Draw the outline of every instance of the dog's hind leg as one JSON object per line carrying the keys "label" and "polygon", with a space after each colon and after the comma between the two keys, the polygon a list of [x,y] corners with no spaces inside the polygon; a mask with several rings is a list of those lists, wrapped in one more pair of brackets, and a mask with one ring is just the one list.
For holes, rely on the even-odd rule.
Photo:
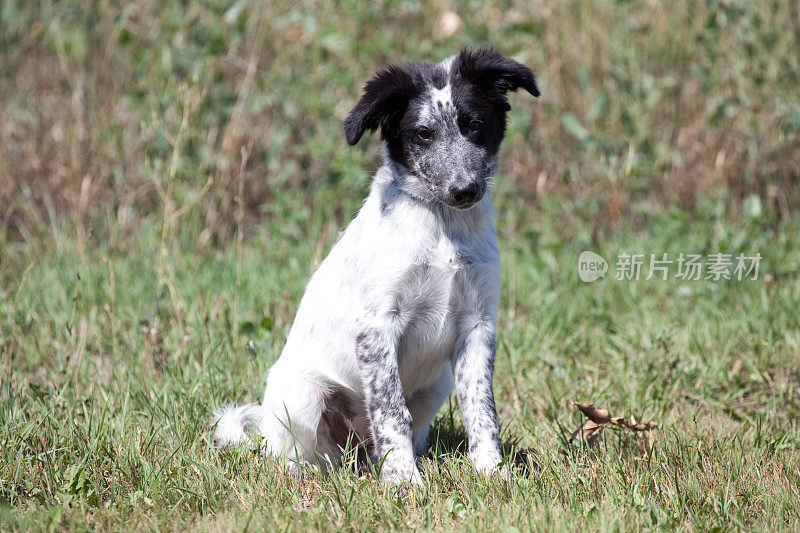
{"label": "dog's hind leg", "polygon": [[269,375],[263,403],[263,414],[258,426],[258,433],[264,437],[267,449],[274,454],[301,465],[316,462],[315,452],[318,442],[318,430],[328,390],[324,383],[318,378],[307,373],[285,372],[280,367],[273,367]]}

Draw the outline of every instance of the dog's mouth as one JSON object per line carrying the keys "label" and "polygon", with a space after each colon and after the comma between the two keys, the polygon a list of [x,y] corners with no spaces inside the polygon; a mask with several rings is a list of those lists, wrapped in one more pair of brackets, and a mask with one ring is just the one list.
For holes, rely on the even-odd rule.
{"label": "dog's mouth", "polygon": [[441,201],[441,203],[449,208],[461,211],[466,211],[472,209],[478,202],[479,204],[480,199],[476,199],[478,200],[468,202],[460,203],[452,203],[444,201]]}

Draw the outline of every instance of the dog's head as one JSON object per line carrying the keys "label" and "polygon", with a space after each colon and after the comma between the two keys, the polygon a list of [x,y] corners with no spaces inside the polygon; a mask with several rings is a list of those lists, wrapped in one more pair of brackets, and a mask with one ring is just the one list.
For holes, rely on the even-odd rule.
{"label": "dog's head", "polygon": [[507,112],[510,108],[505,93],[522,88],[535,96],[540,96],[533,74],[529,68],[491,49],[466,50],[438,64],[416,63],[400,66],[391,66],[380,72],[366,84],[363,95],[344,122],[344,128],[348,144],[355,145],[366,131],[380,128],[388,163],[402,170],[401,187],[411,195],[459,209],[468,209],[482,198],[495,169],[497,154],[505,132]]}

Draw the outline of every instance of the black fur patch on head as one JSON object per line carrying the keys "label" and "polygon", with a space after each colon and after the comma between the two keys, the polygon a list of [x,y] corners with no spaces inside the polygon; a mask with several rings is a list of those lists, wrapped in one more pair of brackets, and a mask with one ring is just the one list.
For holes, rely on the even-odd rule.
{"label": "black fur patch on head", "polygon": [[366,85],[362,97],[344,121],[344,130],[348,144],[355,145],[360,139],[365,131],[373,131],[380,127],[383,139],[395,135],[394,127],[402,116],[408,105],[409,101],[421,93],[424,87],[424,77],[421,70],[428,65],[416,64],[410,64],[402,66],[391,66],[375,75]]}
{"label": "black fur patch on head", "polygon": [[536,84],[532,71],[527,67],[515,61],[492,49],[487,48],[475,49],[464,49],[459,55],[454,66],[460,78],[478,89],[487,100],[506,111],[510,109],[506,97],[507,91],[515,91],[519,88],[523,88],[535,97],[539,96],[540,92]]}
{"label": "black fur patch on head", "polygon": [[456,109],[456,125],[447,131],[447,135],[460,135],[485,151],[472,154],[474,161],[465,162],[467,172],[480,174],[496,154],[505,133],[506,113],[510,108],[506,96],[507,92],[523,88],[535,96],[540,94],[530,69],[494,50],[484,48],[476,50],[466,49],[444,64],[414,63],[402,66],[391,66],[380,72],[366,84],[363,95],[344,122],[344,128],[348,143],[354,146],[366,131],[381,130],[381,137],[386,143],[389,159],[410,169],[420,162],[420,155],[433,148],[432,141],[443,138],[444,132],[431,130],[432,142],[420,142],[419,134],[421,117],[439,116],[445,110],[440,104],[431,108],[431,91],[444,89],[449,83],[452,106]]}

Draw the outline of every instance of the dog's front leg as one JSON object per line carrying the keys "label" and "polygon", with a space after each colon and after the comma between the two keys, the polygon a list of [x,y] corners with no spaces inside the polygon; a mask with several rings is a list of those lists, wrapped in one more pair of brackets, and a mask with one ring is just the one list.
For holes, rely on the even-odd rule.
{"label": "dog's front leg", "polygon": [[381,476],[382,480],[397,484],[408,482],[422,487],[422,480],[416,467],[412,443],[412,419],[404,397],[399,375],[397,355],[397,337],[380,328],[366,328],[357,335],[356,346],[356,354],[365,395],[366,406],[373,442],[379,461],[383,461]]}
{"label": "dog's front leg", "polygon": [[455,354],[453,365],[456,393],[463,415],[468,437],[470,459],[478,471],[486,473],[494,471],[502,459],[499,438],[499,422],[496,410],[492,385],[495,353],[495,338],[493,329],[481,323],[466,333]]}

